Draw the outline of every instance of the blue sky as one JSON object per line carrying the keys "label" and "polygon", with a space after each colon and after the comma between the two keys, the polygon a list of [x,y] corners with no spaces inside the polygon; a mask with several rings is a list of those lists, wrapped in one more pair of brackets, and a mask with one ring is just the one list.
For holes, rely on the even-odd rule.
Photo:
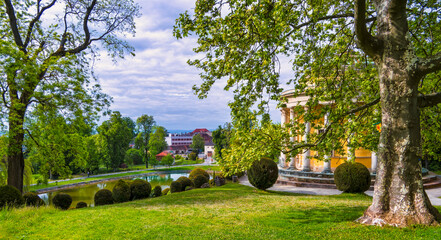
{"label": "blue sky", "polygon": [[[224,82],[216,83],[206,99],[200,100],[192,91],[192,86],[202,82],[199,76],[199,70],[186,64],[188,59],[193,59],[199,57],[192,50],[196,45],[196,38],[192,37],[177,41],[172,34],[173,26],[178,15],[187,10],[192,11],[195,0],[137,0],[141,8],[142,16],[137,21],[137,36],[126,39],[135,47],[137,56],[119,60],[117,64],[102,57],[96,64],[95,69],[104,92],[112,96],[114,101],[110,110],[120,111],[123,116],[128,116],[135,120],[143,114],[153,115],[158,125],[163,126],[168,129],[185,129],[204,128],[213,129],[226,122],[230,121],[230,113],[227,103],[232,100],[232,94],[223,90]],[[281,121],[277,110],[273,107],[271,114],[274,121]]]}

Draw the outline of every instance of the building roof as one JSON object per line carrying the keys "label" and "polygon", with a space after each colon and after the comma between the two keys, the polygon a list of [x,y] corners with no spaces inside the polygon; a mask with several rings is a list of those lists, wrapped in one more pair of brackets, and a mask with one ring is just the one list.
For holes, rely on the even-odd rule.
{"label": "building roof", "polygon": [[194,130],[191,134],[200,133],[204,132],[208,132],[210,131],[205,128],[198,128]]}
{"label": "building roof", "polygon": [[163,151],[155,156],[159,157],[163,157],[166,156],[170,154],[169,151],[165,150],[166,151]]}

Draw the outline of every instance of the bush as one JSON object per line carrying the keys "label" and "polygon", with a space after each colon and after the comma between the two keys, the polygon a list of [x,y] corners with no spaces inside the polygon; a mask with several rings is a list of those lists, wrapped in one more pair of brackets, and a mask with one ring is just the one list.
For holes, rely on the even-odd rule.
{"label": "bush", "polygon": [[95,206],[106,205],[115,203],[111,191],[107,189],[102,189],[95,193],[94,200]]}
{"label": "bush", "polygon": [[188,186],[193,186],[193,182],[188,178],[184,176],[180,177],[175,181],[177,181],[181,183],[181,191],[185,191],[185,188]]}
{"label": "bush", "polygon": [[173,181],[170,186],[170,192],[173,193],[180,192],[182,187],[181,183],[177,181]]}
{"label": "bush", "polygon": [[197,175],[194,179],[193,181],[195,189],[196,188],[200,188],[204,183],[208,183],[209,180],[203,175]]}
{"label": "bush", "polygon": [[210,177],[208,173],[204,170],[200,168],[196,168],[192,170],[189,175],[189,179],[193,180],[194,182],[194,180],[197,175],[201,175],[205,176],[208,180],[207,181],[211,178]]}
{"label": "bush", "polygon": [[112,192],[113,198],[115,202],[125,202],[130,200],[130,188],[128,184],[124,181],[120,179],[116,184],[113,189]]}
{"label": "bush", "polygon": [[39,197],[37,193],[33,192],[28,192],[23,195],[24,202],[26,205],[27,206],[31,206],[35,207],[44,206],[45,204],[45,202]]}
{"label": "bush", "polygon": [[196,160],[197,158],[197,153],[193,152],[192,152],[188,155],[188,159],[191,160]]}
{"label": "bush", "polygon": [[165,195],[163,196],[167,195],[170,190],[170,188],[165,188],[167,189],[162,190],[162,195]]}
{"label": "bush", "polygon": [[138,149],[131,148],[127,150],[125,155],[124,162],[129,164],[132,165],[138,165],[144,163],[143,159],[142,150]]}
{"label": "bush", "polygon": [[159,186],[155,186],[155,188],[153,190],[153,197],[160,197],[162,194],[162,190],[161,186],[157,185]]}
{"label": "bush", "polygon": [[76,209],[83,208],[84,208],[88,207],[87,203],[83,202],[78,202],[76,205]]}
{"label": "bush", "polygon": [[18,207],[24,204],[24,200],[20,192],[17,188],[14,187],[9,185],[5,185],[0,187],[0,209],[4,207]]}
{"label": "bush", "polygon": [[277,181],[278,175],[278,168],[276,163],[272,160],[268,158],[261,158],[260,160],[254,161],[252,165],[248,171],[248,179],[251,184],[256,188],[264,190],[270,187]]}
{"label": "bush", "polygon": [[371,182],[371,178],[369,170],[362,164],[358,163],[347,162],[342,164],[337,167],[334,173],[334,180],[338,190],[348,193],[362,193],[369,189]]}
{"label": "bush", "polygon": [[52,200],[53,204],[55,207],[63,210],[67,210],[70,206],[72,202],[72,198],[69,194],[63,193],[57,193]]}
{"label": "bush", "polygon": [[123,163],[121,163],[119,167],[120,168],[124,169],[128,168],[127,164]]}
{"label": "bush", "polygon": [[147,181],[140,179],[135,179],[137,180],[132,181],[130,185],[130,189],[131,197],[129,197],[133,200],[138,199],[148,198],[150,196],[151,192],[151,185]]}

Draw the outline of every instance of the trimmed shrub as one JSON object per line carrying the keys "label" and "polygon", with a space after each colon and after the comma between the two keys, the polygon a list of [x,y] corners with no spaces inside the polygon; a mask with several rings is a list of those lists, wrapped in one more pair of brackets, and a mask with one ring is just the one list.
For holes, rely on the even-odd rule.
{"label": "trimmed shrub", "polygon": [[260,160],[254,161],[252,165],[248,171],[248,179],[251,184],[255,187],[259,189],[264,190],[270,187],[277,181],[278,175],[278,168],[276,163],[272,160],[268,158],[261,158]]}
{"label": "trimmed shrub", "polygon": [[170,192],[173,193],[180,192],[182,187],[181,183],[177,181],[173,181],[170,186]]}
{"label": "trimmed shrub", "polygon": [[362,164],[358,163],[347,162],[342,164],[337,167],[334,173],[334,180],[338,190],[342,191],[346,193],[362,193],[368,190],[370,186],[371,182],[371,178],[369,170]]}
{"label": "trimmed shrub", "polygon": [[210,188],[210,186],[208,182],[203,184],[202,183],[201,188]]}
{"label": "trimmed shrub", "polygon": [[4,207],[18,207],[24,204],[24,200],[20,192],[17,188],[14,187],[9,185],[5,185],[0,187],[0,209]]}
{"label": "trimmed shrub", "polygon": [[83,202],[78,202],[76,205],[76,209],[83,208],[84,208],[88,207],[87,203]]}
{"label": "trimmed shrub", "polygon": [[162,190],[161,186],[157,185],[159,186],[155,186],[153,190],[153,197],[160,197],[162,194]]}
{"label": "trimmed shrub", "polygon": [[162,195],[165,195],[163,196],[167,195],[170,190],[170,188],[165,188],[167,189],[162,190]]}
{"label": "trimmed shrub", "polygon": [[115,203],[111,191],[107,189],[102,189],[95,193],[94,200],[95,206],[106,205]]}
{"label": "trimmed shrub", "polygon": [[193,181],[195,189],[196,188],[200,188],[204,183],[208,183],[209,180],[203,175],[197,175],[194,179]]}
{"label": "trimmed shrub", "polygon": [[44,206],[45,204],[45,202],[39,197],[37,193],[33,192],[28,192],[23,195],[24,202],[26,206],[31,206],[35,207]]}
{"label": "trimmed shrub", "polygon": [[197,158],[197,153],[193,152],[192,152],[188,155],[188,159],[191,160],[196,160]]}
{"label": "trimmed shrub", "polygon": [[121,178],[116,184],[113,189],[112,191],[112,195],[115,202],[125,202],[130,200],[130,188],[128,184],[124,181]]}
{"label": "trimmed shrub", "polygon": [[131,197],[129,197],[133,200],[138,199],[142,199],[147,198],[150,196],[151,192],[151,185],[147,181],[140,179],[136,179],[130,183],[130,189]]}
{"label": "trimmed shrub", "polygon": [[196,168],[192,170],[189,175],[189,180],[190,178],[193,182],[194,180],[195,179],[197,175],[201,175],[205,176],[208,180],[207,181],[210,179],[210,175],[204,170],[200,168]]}
{"label": "trimmed shrub", "polygon": [[185,191],[186,187],[189,186],[193,186],[193,182],[188,178],[184,176],[180,177],[176,180],[176,181],[181,183],[181,191]]}
{"label": "trimmed shrub", "polygon": [[70,206],[72,202],[72,198],[69,194],[63,193],[57,193],[52,200],[53,204],[55,207],[63,210],[67,210]]}

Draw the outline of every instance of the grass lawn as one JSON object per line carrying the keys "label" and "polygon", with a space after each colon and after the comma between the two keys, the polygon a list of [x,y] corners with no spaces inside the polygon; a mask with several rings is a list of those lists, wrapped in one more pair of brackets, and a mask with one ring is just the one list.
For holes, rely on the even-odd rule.
{"label": "grass lawn", "polygon": [[179,167],[175,167],[165,168],[150,170],[141,171],[128,173],[123,173],[106,176],[95,177],[91,176],[91,177],[85,179],[81,179],[71,180],[59,182],[56,181],[50,182],[46,185],[45,184],[41,185],[35,185],[30,187],[29,191],[33,191],[45,188],[57,186],[61,186],[74,183],[85,182],[102,179],[127,176],[140,174],[153,172],[160,171],[166,171],[187,170],[191,170],[198,167],[200,168],[213,170],[216,171],[220,171],[220,167],[216,166],[183,166]]}
{"label": "grass lawn", "polygon": [[63,211],[48,207],[38,209],[28,208],[0,211],[0,239],[10,239],[14,238],[25,239],[438,239],[441,234],[441,227],[429,227],[419,226],[403,229],[388,227],[383,228],[358,224],[353,221],[360,216],[370,203],[372,199],[366,195],[346,194],[334,196],[313,196],[266,192],[237,184],[228,184],[222,187],[192,190],[187,192],[173,194],[157,198],[141,200],[120,204],[75,210]]}

